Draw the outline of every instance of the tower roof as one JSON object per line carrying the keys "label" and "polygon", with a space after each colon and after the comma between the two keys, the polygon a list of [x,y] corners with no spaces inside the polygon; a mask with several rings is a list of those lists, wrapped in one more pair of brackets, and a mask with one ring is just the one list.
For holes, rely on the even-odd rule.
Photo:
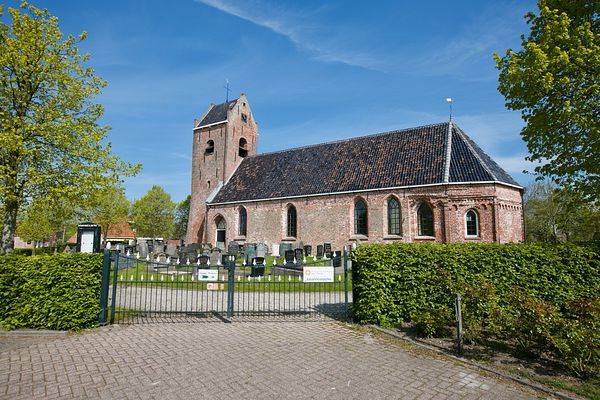
{"label": "tower roof", "polygon": [[232,108],[236,103],[238,99],[235,99],[230,101],[222,103],[221,104],[212,106],[207,113],[202,119],[197,127],[198,128],[205,126],[210,125],[221,122],[225,122],[227,120],[227,116],[228,110]]}
{"label": "tower roof", "polygon": [[439,184],[489,182],[495,182],[520,187],[517,182],[486,154],[454,123],[445,122],[436,124],[382,133],[339,141],[303,147],[248,157],[244,159],[229,180],[214,197],[211,203],[225,203],[357,191]]}

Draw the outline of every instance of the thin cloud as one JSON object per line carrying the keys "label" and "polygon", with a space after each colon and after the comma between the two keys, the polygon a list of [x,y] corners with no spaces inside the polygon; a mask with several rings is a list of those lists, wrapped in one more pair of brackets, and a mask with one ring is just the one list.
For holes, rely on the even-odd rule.
{"label": "thin cloud", "polygon": [[324,62],[335,62],[370,70],[384,72],[382,67],[375,62],[372,55],[339,48],[327,47],[322,44],[317,44],[319,40],[309,39],[305,33],[312,30],[315,31],[311,27],[300,25],[287,16],[285,11],[279,9],[275,15],[267,15],[269,11],[265,8],[263,9],[254,3],[243,2],[243,5],[224,0],[194,0],[197,2],[211,7],[228,14],[252,23],[258,26],[266,28],[289,39],[294,45],[312,54],[314,59]]}

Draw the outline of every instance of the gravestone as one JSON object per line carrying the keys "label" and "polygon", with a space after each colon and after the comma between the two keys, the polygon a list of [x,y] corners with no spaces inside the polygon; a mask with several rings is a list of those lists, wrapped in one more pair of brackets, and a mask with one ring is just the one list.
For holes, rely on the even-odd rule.
{"label": "gravestone", "polygon": [[210,254],[210,261],[211,265],[215,266],[221,259],[221,250],[217,248],[213,248]]}
{"label": "gravestone", "polygon": [[264,258],[262,257],[255,257],[253,261],[251,271],[251,275],[249,276],[253,277],[264,276],[265,271]]}
{"label": "gravestone", "polygon": [[149,252],[148,243],[145,241],[140,241],[137,246],[137,250],[140,254],[141,259],[142,258],[146,258]]}
{"label": "gravestone", "polygon": [[312,255],[312,246],[310,245],[305,245],[304,248],[304,253],[307,257]]}
{"label": "gravestone", "polygon": [[271,254],[274,256],[279,256],[280,252],[280,247],[278,243],[273,243],[272,246],[272,250]]}
{"label": "gravestone", "polygon": [[199,260],[200,267],[205,268],[207,265],[210,258],[210,257],[206,255],[202,255],[198,257],[198,262]]}
{"label": "gravestone", "polygon": [[244,252],[246,263],[250,264],[252,260],[256,255],[256,244],[251,243],[247,243],[244,247],[245,252]]}
{"label": "gravestone", "polygon": [[259,243],[256,247],[256,255],[255,257],[265,258],[268,252],[268,247],[267,245],[263,243]]}
{"label": "gravestone", "polygon": [[171,257],[176,257],[178,256],[177,247],[175,244],[168,243],[166,246],[166,249],[165,253],[169,255]]}
{"label": "gravestone", "polygon": [[230,241],[228,245],[227,250],[228,254],[233,255],[237,257],[238,254],[240,250],[240,247],[238,243],[234,241]]}
{"label": "gravestone", "polygon": [[279,247],[279,256],[283,257],[284,256],[285,256],[286,251],[291,250],[292,250],[292,243],[282,242]]}
{"label": "gravestone", "polygon": [[331,258],[332,256],[332,246],[330,242],[326,242],[328,243],[324,243],[323,248],[323,250],[325,254],[328,258]]}
{"label": "gravestone", "polygon": [[323,245],[317,245],[317,257],[322,258],[324,253]]}
{"label": "gravestone", "polygon": [[293,264],[295,256],[295,251],[293,250],[286,250],[285,253],[285,263],[288,264]]}
{"label": "gravestone", "polygon": [[302,265],[303,263],[303,257],[304,257],[302,249],[296,249],[294,252],[295,257],[298,265]]}

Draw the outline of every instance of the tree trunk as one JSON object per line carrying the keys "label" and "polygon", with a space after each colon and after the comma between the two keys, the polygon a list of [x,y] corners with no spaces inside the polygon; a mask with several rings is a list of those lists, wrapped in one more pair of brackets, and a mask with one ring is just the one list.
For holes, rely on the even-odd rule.
{"label": "tree trunk", "polygon": [[0,255],[6,255],[11,253],[14,249],[14,238],[16,227],[17,216],[18,208],[18,203],[15,201],[7,201],[5,205],[5,212],[3,224],[2,235],[0,241]]}

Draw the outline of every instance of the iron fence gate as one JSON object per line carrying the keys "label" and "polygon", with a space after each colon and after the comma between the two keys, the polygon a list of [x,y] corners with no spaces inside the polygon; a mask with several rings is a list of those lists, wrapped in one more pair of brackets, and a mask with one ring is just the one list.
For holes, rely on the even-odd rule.
{"label": "iron fence gate", "polygon": [[289,318],[307,319],[322,318],[349,319],[351,294],[347,254],[341,252],[330,258],[325,257],[284,263],[275,262],[250,265],[243,264],[233,256],[224,258],[223,262],[201,264],[197,261],[143,259],[130,255],[105,252],[101,297],[100,323],[138,323],[154,321],[172,321],[178,319],[188,321],[192,318],[201,320],[216,319],[227,321],[240,317],[257,317],[262,319]]}

